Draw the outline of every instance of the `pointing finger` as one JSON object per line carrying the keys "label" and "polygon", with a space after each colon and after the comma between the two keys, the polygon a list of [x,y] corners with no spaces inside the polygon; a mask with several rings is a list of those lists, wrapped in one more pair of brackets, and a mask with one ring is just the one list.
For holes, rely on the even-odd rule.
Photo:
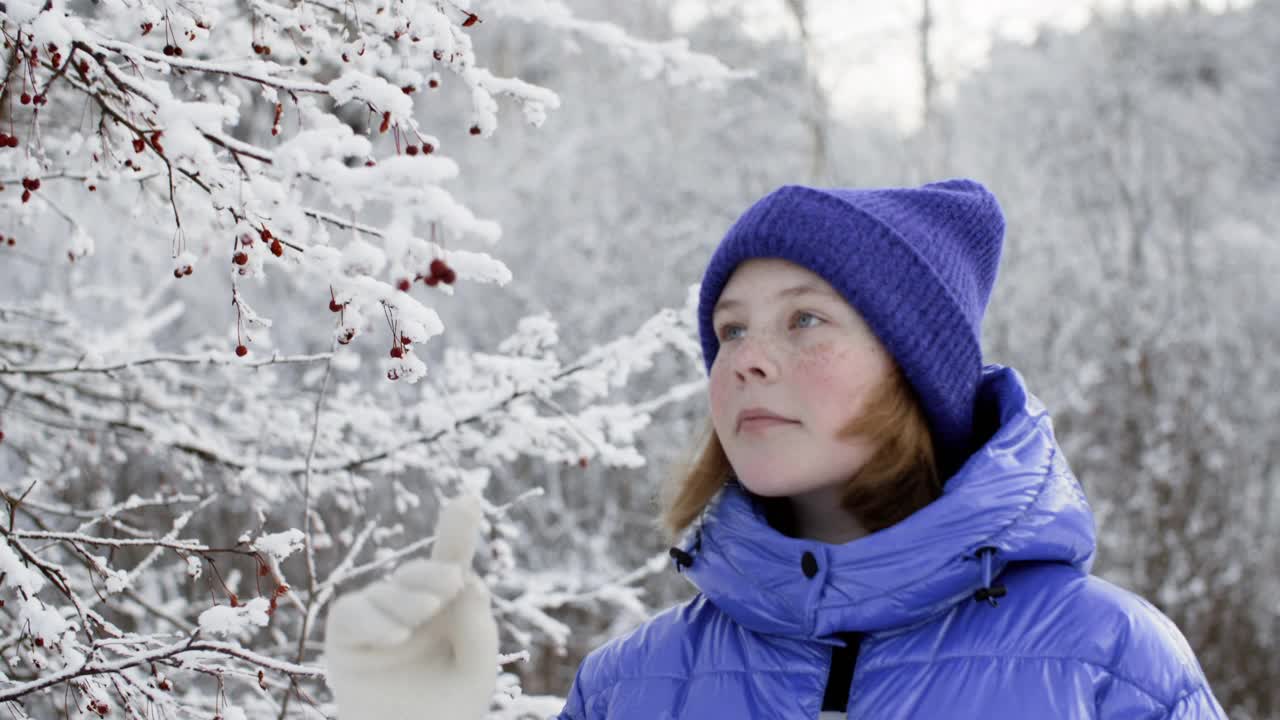
{"label": "pointing finger", "polygon": [[447,501],[441,508],[436,527],[436,537],[431,556],[431,560],[469,567],[475,551],[477,536],[482,526],[484,515],[479,499],[471,495],[464,494]]}

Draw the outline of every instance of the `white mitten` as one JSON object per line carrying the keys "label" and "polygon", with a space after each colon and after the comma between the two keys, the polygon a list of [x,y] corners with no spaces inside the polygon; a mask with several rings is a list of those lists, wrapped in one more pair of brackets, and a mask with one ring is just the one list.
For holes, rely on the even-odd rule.
{"label": "white mitten", "polygon": [[478,720],[486,715],[497,683],[498,633],[485,584],[470,568],[483,515],[478,499],[462,495],[447,502],[440,511],[431,559],[409,561],[388,578],[335,600],[327,617],[325,645],[329,682],[338,705],[340,720]]}

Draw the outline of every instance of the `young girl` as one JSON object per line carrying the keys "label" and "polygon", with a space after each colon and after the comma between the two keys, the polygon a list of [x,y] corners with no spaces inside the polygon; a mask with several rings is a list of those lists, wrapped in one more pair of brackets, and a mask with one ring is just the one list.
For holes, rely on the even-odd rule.
{"label": "young girl", "polygon": [[558,720],[875,718],[879,720],[1059,718],[1110,720],[1193,720],[1226,718],[1185,640],[1173,624],[1143,599],[1089,575],[1095,548],[1093,517],[1054,437],[1050,417],[1013,369],[982,363],[979,330],[1000,257],[1005,222],[994,196],[973,180],[953,180],[916,188],[832,189],[786,186],[759,200],[733,225],[715,252],[702,280],[698,321],[709,381],[710,429],[700,455],[667,496],[664,523],[684,541],[670,550],[676,566],[700,593],[591,653],[582,663]]}

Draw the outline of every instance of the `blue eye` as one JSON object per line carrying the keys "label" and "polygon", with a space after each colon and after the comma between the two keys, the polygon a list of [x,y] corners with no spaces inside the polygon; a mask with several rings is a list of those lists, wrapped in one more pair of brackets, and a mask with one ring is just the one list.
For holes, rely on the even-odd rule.
{"label": "blue eye", "polygon": [[[818,322],[822,322],[821,319],[812,313],[802,311],[796,315],[797,320],[801,318],[810,318]],[[807,325],[807,327],[813,327],[816,325]]]}
{"label": "blue eye", "polygon": [[738,325],[726,325],[721,328],[720,334],[722,342],[723,341],[735,339],[730,334],[735,330],[739,330],[743,328]]}
{"label": "blue eye", "polygon": [[[811,312],[801,311],[794,315],[793,323],[803,328],[808,328],[815,327],[824,322],[821,318]],[[739,337],[735,332],[744,330],[743,326],[736,324],[726,324],[721,327],[719,331],[719,337],[722,342],[733,340]],[[805,322],[806,319],[812,322]]]}

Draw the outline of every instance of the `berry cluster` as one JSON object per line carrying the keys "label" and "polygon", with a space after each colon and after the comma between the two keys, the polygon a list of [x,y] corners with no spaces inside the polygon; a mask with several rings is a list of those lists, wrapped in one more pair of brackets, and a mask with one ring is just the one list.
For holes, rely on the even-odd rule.
{"label": "berry cluster", "polygon": [[24,191],[21,198],[23,203],[29,202],[33,192],[39,189],[41,183],[39,178],[30,178],[24,177],[22,180]]}
{"label": "berry cluster", "polygon": [[423,142],[420,147],[412,144],[407,146],[405,152],[410,156],[417,156],[420,151],[422,155],[429,155],[433,153],[435,149],[434,145],[428,142]]}
{"label": "berry cluster", "polygon": [[183,50],[181,46],[170,44],[166,44],[163,48],[163,54],[167,56],[172,56],[181,57],[183,54]]}
{"label": "berry cluster", "polygon": [[260,44],[256,43],[252,43],[252,48],[255,54],[262,55],[271,55],[271,50],[270,45]]}
{"label": "berry cluster", "polygon": [[[342,345],[347,345],[351,343],[357,333],[356,329],[352,327],[342,327],[337,336],[337,342]],[[328,308],[335,313],[343,313],[346,303],[339,303],[336,299],[332,287],[330,288],[331,298]]]}
{"label": "berry cluster", "polygon": [[192,265],[184,264],[174,268],[174,277],[179,278],[191,275],[193,271]]}
{"label": "berry cluster", "polygon": [[16,148],[19,144],[19,139],[15,136],[0,131],[0,149],[7,148]]}
{"label": "berry cluster", "polygon": [[47,104],[47,95],[40,93],[32,94],[24,91],[19,95],[19,100],[22,105],[31,105],[42,106]]}
{"label": "berry cluster", "polygon": [[93,698],[88,705],[88,709],[101,717],[104,717],[108,715],[110,711],[110,706],[107,702]]}
{"label": "berry cluster", "polygon": [[259,235],[263,242],[270,243],[269,248],[271,253],[277,257],[283,256],[283,246],[280,240],[274,237],[270,230],[264,226],[259,230]]}
{"label": "berry cluster", "polygon": [[426,285],[433,287],[442,281],[446,284],[451,285],[456,281],[456,272],[444,261],[438,258],[432,261],[429,268],[431,273],[425,276],[420,274],[415,276],[414,280],[423,280]]}
{"label": "berry cluster", "polygon": [[401,334],[399,338],[399,343],[393,346],[389,353],[392,358],[400,359],[404,356],[405,352],[411,350],[412,339],[405,335]]}

